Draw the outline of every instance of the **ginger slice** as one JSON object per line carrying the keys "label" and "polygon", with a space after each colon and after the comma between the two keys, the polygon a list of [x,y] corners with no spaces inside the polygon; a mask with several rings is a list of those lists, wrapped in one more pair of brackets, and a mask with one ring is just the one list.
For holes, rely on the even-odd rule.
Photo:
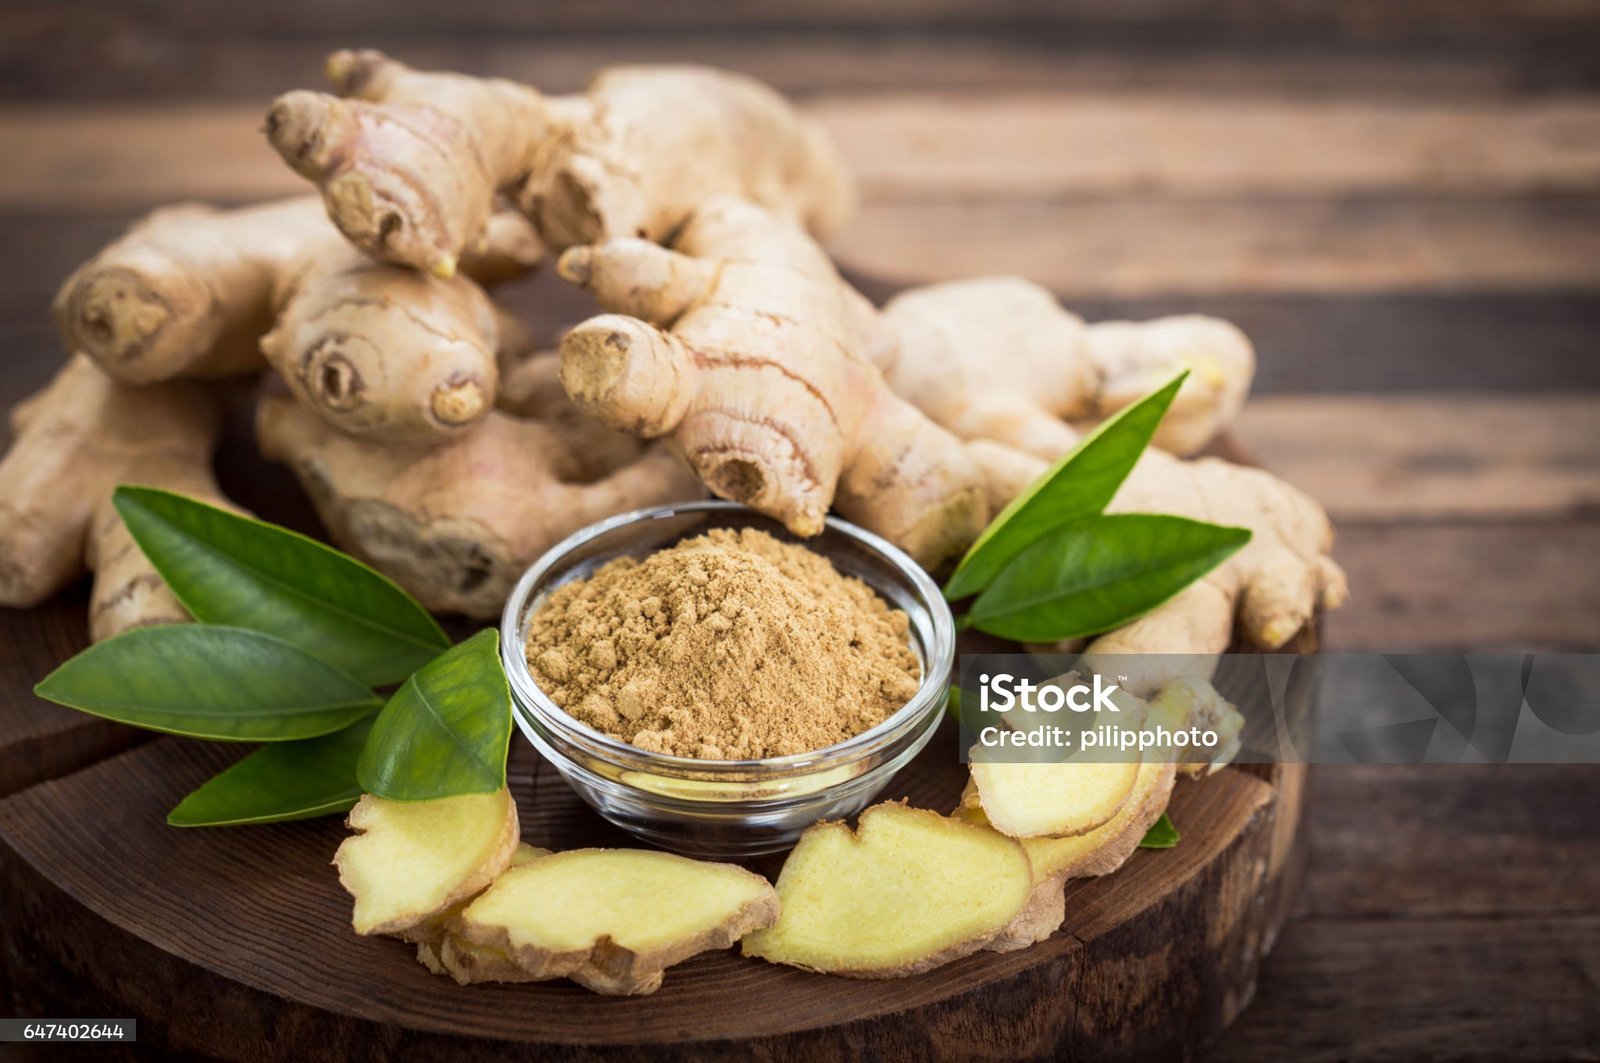
{"label": "ginger slice", "polygon": [[[417,941],[417,960],[435,974],[453,974],[453,967],[447,964],[445,956],[447,943],[453,948],[464,952],[481,953],[476,962],[483,964],[492,962],[497,958],[493,950],[481,949],[454,938],[449,932],[450,924],[470,902],[469,898],[448,910],[448,917],[440,927],[436,936]],[[533,846],[527,843],[518,843],[507,866],[507,870],[518,868],[538,859],[551,855],[551,850]]]}
{"label": "ginger slice", "polygon": [[1017,838],[1060,837],[1084,834],[1106,823],[1114,817],[1132,794],[1141,761],[1134,759],[1121,762],[1097,762],[1070,760],[1059,763],[974,763],[969,766],[973,785],[963,803],[980,807],[989,822],[1001,833]]}
{"label": "ginger slice", "polygon": [[487,891],[466,907],[452,925],[439,952],[440,964],[462,984],[480,981],[533,981],[567,977],[597,992],[615,995],[647,994],[660,987],[665,969],[701,952],[728,947],[750,931],[774,924],[779,914],[778,896],[766,879],[738,867],[645,850],[580,849],[537,858],[500,876]]}
{"label": "ginger slice", "polygon": [[[1140,764],[1133,789],[1119,811],[1103,825],[1080,835],[1059,838],[1037,837],[1019,839],[1029,857],[1034,884],[1023,910],[985,947],[992,952],[1021,949],[1051,936],[1065,919],[1065,883],[1072,878],[1101,876],[1115,871],[1132,855],[1150,827],[1164,814],[1177,772],[1170,761],[1148,760]],[[980,806],[965,802],[955,815],[970,823],[989,825]]]}
{"label": "ginger slice", "polygon": [[1021,911],[1032,890],[1032,872],[1020,843],[992,831],[897,802],[876,805],[862,814],[855,832],[841,822],[822,822],[807,830],[785,863],[776,885],[784,910],[776,926],[745,938],[744,954],[810,970],[863,978],[888,978],[919,974],[982,948]]}
{"label": "ginger slice", "polygon": [[[1106,875],[1118,869],[1133,854],[1148,831],[1166,810],[1178,773],[1197,777],[1217,771],[1237,752],[1243,717],[1204,679],[1189,677],[1168,684],[1148,704],[1143,726],[1181,730],[1193,727],[1216,730],[1223,739],[1213,759],[1175,763],[1173,757],[1148,757],[1140,764],[1134,787],[1119,811],[1102,826],[1075,837],[1021,839],[1033,869],[1034,889],[1024,910],[986,947],[992,951],[1020,949],[1044,939],[1059,928],[1065,917],[1064,885],[1068,879]],[[965,795],[956,816],[973,823],[988,824],[981,809]]]}
{"label": "ginger slice", "polygon": [[[963,805],[980,807],[991,826],[1011,837],[1061,837],[1084,834],[1108,822],[1119,812],[1133,791],[1142,759],[1136,748],[1116,755],[1116,760],[1090,759],[1081,749],[1057,762],[1011,762],[975,758],[969,767],[972,785],[963,796]],[[1145,724],[1146,703],[1118,688],[1109,695],[1119,711],[1112,717],[1094,723],[1136,731]],[[1007,720],[1010,727],[1044,726],[1051,718],[1045,714],[1014,711]],[[1080,680],[1073,672],[1050,681],[1052,685],[1070,685]]]}
{"label": "ginger slice", "polygon": [[352,923],[358,935],[387,934],[414,941],[436,938],[455,906],[483,890],[508,866],[518,845],[518,818],[508,790],[484,794],[470,794],[428,801],[396,802],[365,794],[348,815],[347,825],[358,833],[342,842],[334,858],[341,884],[355,899]]}
{"label": "ginger slice", "polygon": [[1204,678],[1186,677],[1168,683],[1148,703],[1150,718],[1174,730],[1195,727],[1216,732],[1219,738],[1218,747],[1208,752],[1203,746],[1194,751],[1203,755],[1193,760],[1179,760],[1177,770],[1188,777],[1197,778],[1212,774],[1233,761],[1242,747],[1241,733],[1246,722],[1235,706],[1227,700]]}

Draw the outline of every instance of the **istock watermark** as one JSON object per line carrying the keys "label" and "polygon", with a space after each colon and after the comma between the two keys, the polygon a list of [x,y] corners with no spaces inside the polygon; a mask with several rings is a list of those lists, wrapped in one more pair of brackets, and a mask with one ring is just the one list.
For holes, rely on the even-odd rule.
{"label": "istock watermark", "polygon": [[1600,654],[1237,654],[1211,655],[963,655],[953,707],[960,721],[962,759],[998,761],[1137,760],[1160,753],[1208,758],[1223,750],[1236,762],[1505,763],[1600,763]]}
{"label": "istock watermark", "polygon": [[984,712],[1006,713],[1014,708],[1028,712],[1057,712],[1067,709],[1074,712],[1104,711],[1117,712],[1118,708],[1110,696],[1119,689],[1116,683],[1105,684],[1101,675],[1095,674],[1088,683],[1037,683],[1025,677],[1020,678],[1008,673],[1000,673],[992,676],[986,673],[978,677],[980,693],[980,710]]}

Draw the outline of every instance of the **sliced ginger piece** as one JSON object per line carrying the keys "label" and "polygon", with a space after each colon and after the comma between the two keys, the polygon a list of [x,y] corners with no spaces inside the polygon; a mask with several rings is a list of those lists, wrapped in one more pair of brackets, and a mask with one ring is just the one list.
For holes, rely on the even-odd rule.
{"label": "sliced ginger piece", "polygon": [[[1243,720],[1238,711],[1205,680],[1190,677],[1167,684],[1148,704],[1143,726],[1182,730],[1192,727],[1217,730],[1222,739],[1214,760],[1176,763],[1169,757],[1148,756],[1140,765],[1132,791],[1116,814],[1101,826],[1080,835],[1058,838],[1037,837],[1021,839],[1033,869],[1034,889],[1022,913],[987,947],[994,952],[1023,948],[1044,939],[1059,928],[1065,917],[1065,884],[1068,879],[1109,874],[1122,866],[1166,809],[1179,771],[1195,777],[1216,771],[1236,753]],[[968,797],[975,788],[971,782],[956,816],[981,825],[988,822],[975,800]]]}
{"label": "sliced ginger piece", "polygon": [[[982,751],[970,764],[972,785],[963,796],[963,804],[980,808],[988,822],[1001,833],[1015,837],[1062,837],[1086,833],[1108,822],[1117,814],[1133,791],[1141,759],[1136,749],[1115,755],[1117,760],[1091,759],[1082,749],[1057,762],[1011,762],[992,759],[1004,751]],[[1095,718],[1095,724],[1108,723],[1121,729],[1140,729],[1147,713],[1144,702],[1119,689],[1109,695],[1119,712],[1108,719]],[[1012,728],[1043,726],[1051,719],[1042,713],[1013,712],[1007,721]],[[1074,672],[1051,680],[1052,685],[1069,686],[1080,681]]]}
{"label": "sliced ginger piece", "polygon": [[1118,868],[1135,851],[1149,829],[1165,811],[1176,775],[1174,765],[1169,761],[1149,760],[1140,765],[1132,792],[1116,814],[1099,827],[1080,835],[1058,838],[1027,838],[1022,841],[1032,863],[1036,879],[1090,877],[1108,874]]}
{"label": "sliced ginger piece", "polygon": [[[1065,883],[1072,878],[1100,876],[1115,871],[1132,855],[1149,829],[1165,811],[1177,772],[1170,761],[1148,760],[1140,764],[1133,790],[1115,816],[1099,827],[1079,835],[1058,838],[1034,837],[1020,839],[1030,861],[1034,884],[1026,906],[986,947],[989,951],[1008,951],[1025,948],[1052,935],[1065,919]],[[966,822],[989,825],[978,805],[965,803],[955,814]]]}
{"label": "sliced ginger piece", "polygon": [[[476,947],[453,939],[449,932],[449,925],[471,900],[454,905],[448,912],[448,920],[440,927],[438,935],[417,942],[417,960],[435,974],[453,974],[452,969],[445,961],[446,942],[453,948],[465,951],[474,951]],[[551,851],[525,843],[519,843],[514,850],[507,869],[515,869],[540,858],[552,855]],[[487,963],[494,959],[490,950],[484,949],[479,963]]]}
{"label": "sliced ginger piece", "polygon": [[897,802],[876,805],[862,814],[855,832],[841,822],[821,822],[806,831],[784,865],[776,886],[784,911],[776,926],[745,938],[744,954],[815,971],[865,978],[889,978],[918,974],[980,949],[1014,918],[1027,902],[1032,886],[1031,871],[1022,845],[995,832]]}
{"label": "sliced ginger piece", "polygon": [[703,951],[726,948],[751,931],[773,925],[779,914],[778,896],[766,879],[738,867],[645,850],[582,849],[546,856],[509,871],[462,911],[446,938],[439,958],[459,983],[496,980],[531,981],[567,977],[599,993],[621,995],[651,993],[660,986],[665,969]]}
{"label": "sliced ginger piece", "polygon": [[1110,821],[1127,801],[1134,787],[1141,761],[1100,762],[1071,760],[1058,763],[1004,762],[974,762],[969,766],[973,785],[963,803],[978,806],[994,829],[1015,838],[1062,837],[1084,834]]}
{"label": "sliced ginger piece", "polygon": [[400,803],[365,794],[351,811],[346,824],[358,833],[342,842],[334,858],[342,886],[356,898],[352,923],[358,935],[387,934],[414,941],[435,938],[454,907],[483,890],[508,866],[517,847],[519,830],[516,809],[508,790],[484,794],[471,794],[429,801]]}
{"label": "sliced ginger piece", "polygon": [[1245,721],[1235,706],[1221,695],[1206,678],[1186,677],[1167,684],[1149,703],[1150,716],[1174,730],[1194,727],[1215,732],[1219,739],[1218,745],[1209,751],[1202,747],[1194,751],[1202,755],[1192,760],[1179,760],[1177,770],[1188,777],[1197,778],[1212,774],[1233,761],[1242,748],[1241,734]]}

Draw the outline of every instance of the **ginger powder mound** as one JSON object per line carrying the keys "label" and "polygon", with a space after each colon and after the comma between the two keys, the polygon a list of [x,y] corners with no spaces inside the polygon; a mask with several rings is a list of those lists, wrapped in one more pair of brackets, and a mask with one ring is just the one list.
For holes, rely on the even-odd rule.
{"label": "ginger powder mound", "polygon": [[531,621],[526,653],[535,681],[566,713],[612,737],[649,751],[705,759],[752,759],[808,752],[845,740],[880,723],[908,702],[920,685],[920,666],[908,639],[909,620],[860,580],[840,574],[828,559],[800,545],[783,542],[759,530],[716,529],[641,559],[622,558],[556,590]]}

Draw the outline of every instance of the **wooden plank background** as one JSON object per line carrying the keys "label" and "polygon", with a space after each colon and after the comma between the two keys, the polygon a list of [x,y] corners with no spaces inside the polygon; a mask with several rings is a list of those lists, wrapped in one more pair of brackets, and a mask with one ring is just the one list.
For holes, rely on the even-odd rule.
{"label": "wooden plank background", "polygon": [[[43,383],[60,359],[46,307],[59,278],[144,209],[177,197],[237,202],[299,190],[256,132],[267,99],[288,88],[318,84],[320,57],[334,46],[380,46],[414,62],[524,78],[555,92],[575,89],[596,66],[617,61],[704,61],[754,73],[796,96],[835,133],[860,176],[864,208],[833,249],[876,297],[900,284],[993,272],[1019,272],[1050,285],[1075,309],[1097,319],[1201,309],[1237,320],[1259,346],[1258,395],[1238,426],[1248,450],[1328,504],[1355,597],[1327,626],[1330,650],[1600,650],[1600,356],[1600,5],[1588,0],[1094,0],[1081,3],[830,0],[801,4],[596,0],[590,3],[199,3],[12,0],[0,14],[0,400],[8,404]],[[1590,1058],[1600,1041],[1600,839],[1592,768],[1336,768],[1317,775],[1311,884],[1267,968],[1258,998],[1216,1053],[1218,1059]],[[30,726],[29,778],[67,771],[128,738],[30,712],[27,721],[0,718],[9,735]],[[240,494],[271,497],[271,473],[254,466],[229,478]],[[0,646],[0,683],[25,684],[18,645]]]}

